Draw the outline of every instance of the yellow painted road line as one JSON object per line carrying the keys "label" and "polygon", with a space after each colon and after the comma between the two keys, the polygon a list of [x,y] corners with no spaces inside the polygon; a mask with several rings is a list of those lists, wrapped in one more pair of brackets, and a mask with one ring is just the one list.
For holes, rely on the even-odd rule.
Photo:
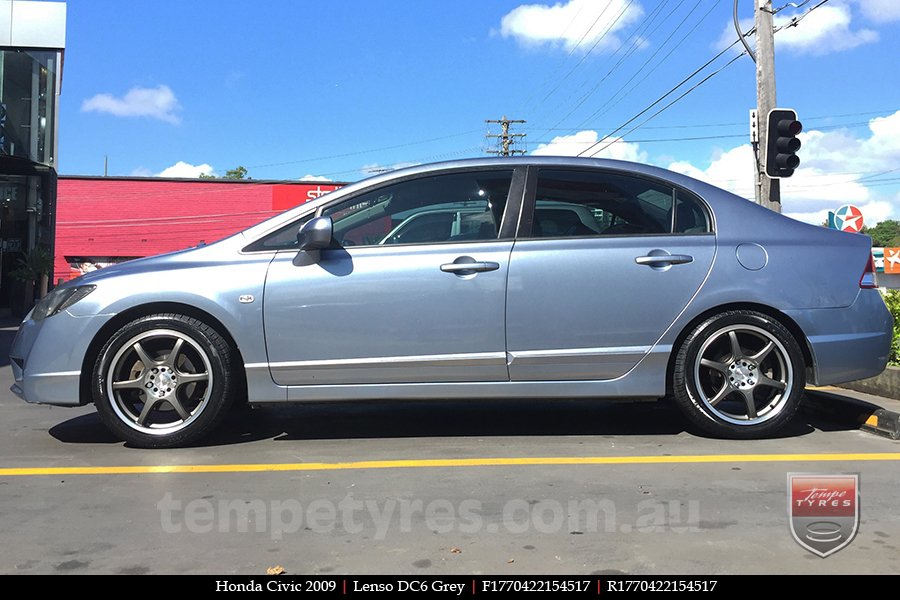
{"label": "yellow painted road line", "polygon": [[324,463],[222,464],[188,465],[108,466],[0,468],[0,476],[83,475],[97,475],[223,473],[328,471],[341,470],[483,467],[495,466],[590,465],[630,465],[789,462],[851,462],[900,461],[900,452],[888,453],[781,454],[734,454],[712,455],[648,456],[533,457],[386,460]]}

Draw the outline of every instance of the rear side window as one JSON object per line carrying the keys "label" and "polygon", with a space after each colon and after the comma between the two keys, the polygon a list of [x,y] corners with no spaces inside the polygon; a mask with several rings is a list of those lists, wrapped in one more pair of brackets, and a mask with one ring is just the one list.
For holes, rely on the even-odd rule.
{"label": "rear side window", "polygon": [[674,233],[688,234],[707,233],[711,230],[707,214],[700,201],[691,195],[679,190],[676,193],[676,206],[674,228]]}
{"label": "rear side window", "polygon": [[541,170],[538,178],[531,238],[576,237],[610,235],[640,235],[682,233],[705,233],[709,230],[706,212],[696,198],[662,182],[616,173],[563,170]]}

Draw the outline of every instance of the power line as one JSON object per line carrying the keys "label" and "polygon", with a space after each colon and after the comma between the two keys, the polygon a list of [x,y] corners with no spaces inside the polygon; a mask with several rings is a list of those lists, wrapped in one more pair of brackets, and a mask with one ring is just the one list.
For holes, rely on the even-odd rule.
{"label": "power line", "polygon": [[470,135],[481,131],[476,129],[443,136],[413,141],[387,146],[332,155],[307,158],[281,162],[247,166],[248,169],[255,168],[264,168],[297,164],[342,158],[367,154],[380,151],[391,150],[416,145],[445,140],[466,135]]}
{"label": "power line", "polygon": [[[645,120],[628,131],[623,135],[628,135],[669,108],[682,99],[701,85],[722,71],[742,57],[746,53],[742,53],[736,56],[719,68],[702,79],[693,86],[680,95]],[[595,154],[603,150],[619,140],[612,140],[594,153]],[[594,148],[592,147],[578,154],[580,156]],[[610,136],[606,136],[597,142],[595,146],[600,144],[605,138]]]}
{"label": "power line", "polygon": [[[611,2],[605,6],[592,25],[587,29],[579,40],[569,51],[559,64],[560,67],[571,57],[587,36],[611,4]],[[534,89],[525,101],[525,107],[530,107],[539,90],[552,85],[553,76],[551,76],[544,81],[544,83]],[[586,2],[581,4],[573,18],[565,28],[561,36],[564,40],[566,34],[588,4]]]}
{"label": "power line", "polygon": [[[737,138],[746,137],[746,132],[739,133],[733,133],[713,135],[682,137],[656,138],[638,139],[627,139],[623,137],[616,141],[628,143],[646,143],[669,142],[692,141]],[[869,125],[868,121],[860,122],[820,126],[814,129],[816,131],[851,128],[858,126]],[[678,128],[689,128],[694,129],[711,127],[708,125],[693,125],[691,126],[678,126]],[[586,142],[567,141],[566,143],[575,145],[580,144],[588,145],[596,142]],[[548,144],[553,142],[553,140],[540,140],[532,142],[536,144]],[[645,129],[650,129],[654,127],[645,127]]]}
{"label": "power line", "polygon": [[[870,179],[898,171],[900,171],[900,167],[892,168],[893,169],[886,170],[861,178],[855,181],[861,181]],[[884,180],[877,180],[880,181],[886,181]]]}
{"label": "power line", "polygon": [[[643,20],[641,25],[637,27],[629,37],[631,41],[631,45],[625,53],[595,84],[587,93],[583,95],[572,109],[555,124],[558,125],[563,122],[587,101],[600,87],[618,67],[633,54],[641,38],[642,32],[652,24],[663,8],[668,0],[657,5],[656,9],[647,18]],[[666,19],[668,19],[687,0],[681,0],[674,9],[648,35],[652,35]],[[618,54],[621,49],[626,46],[623,42],[616,50],[611,58]],[[579,90],[585,85],[583,83]],[[698,0],[698,5],[701,0]]]}
{"label": "power line", "polygon": [[[696,70],[646,108],[592,145],[578,154],[580,156],[592,151],[605,140],[639,118],[697,74],[736,45],[741,40],[736,40],[702,66]],[[626,136],[657,116],[714,76],[735,62],[748,52],[744,51],[733,58],[724,65],[703,79],[648,118],[628,131]],[[774,30],[774,34],[787,27],[794,26],[809,14],[827,2],[829,0],[822,0],[799,17],[795,17],[791,22]],[[599,152],[620,140],[616,139],[609,142],[592,154]],[[754,31],[752,30],[744,35],[749,35]]]}
{"label": "power line", "polygon": [[[642,110],[596,143],[594,145],[599,145],[603,140],[621,130],[636,120],[649,111],[658,104],[695,76],[702,71],[735,46],[739,42],[735,41],[701,66],[695,70],[668,91]],[[580,156],[593,148],[590,148],[577,155]],[[737,56],[738,59],[743,53]],[[734,59],[728,63],[734,62]],[[714,74],[720,72],[716,71]],[[707,77],[704,81],[710,77]]]}
{"label": "power line", "polygon": [[[662,130],[669,129],[690,129],[735,126],[746,125],[746,122],[741,121],[734,122],[710,123],[705,123],[674,125],[645,126],[644,129]],[[900,111],[900,107],[881,110],[851,113],[820,115],[804,117],[804,122],[844,117],[874,115],[888,115]],[[863,125],[868,125],[870,121],[832,124],[819,126],[817,129],[848,127]],[[539,130],[550,131],[562,131],[569,132],[574,131],[569,127],[548,128],[536,127],[534,129],[526,128],[527,131],[535,131]]]}
{"label": "power line", "polygon": [[685,21],[679,24],[640,68],[622,85],[618,91],[588,117],[582,124],[594,118],[604,115],[630,94],[671,57],[696,31],[699,27],[713,11],[721,0],[716,0],[707,11],[679,40],[640,80],[626,90],[626,86],[651,63],[653,59],[668,43]]}
{"label": "power line", "polygon": [[[473,155],[483,151],[483,147],[471,147],[467,148],[424,157],[420,157],[403,161],[410,164],[410,166],[427,162],[438,160],[448,159],[458,157],[464,155]],[[354,173],[358,173],[362,170],[359,168],[321,174],[322,176],[329,177]]]}
{"label": "power line", "polygon": [[[629,0],[624,7],[603,33],[598,38],[587,52],[581,58],[575,66],[571,69],[562,77],[554,88],[550,90],[541,101],[541,105],[545,102],[560,88],[562,84],[586,59],[619,21],[632,5],[633,0]],[[601,17],[612,3],[610,2],[601,14]],[[595,26],[600,17],[598,17],[591,29]]]}
{"label": "power line", "polygon": [[[793,17],[790,22],[776,29],[776,32],[782,29],[795,26],[811,13],[829,1],[830,0],[821,0],[820,2],[809,9],[809,10],[797,17]],[[799,8],[807,4],[809,0],[807,0],[794,7]],[[773,11],[773,15],[787,7],[786,6],[780,8]]]}

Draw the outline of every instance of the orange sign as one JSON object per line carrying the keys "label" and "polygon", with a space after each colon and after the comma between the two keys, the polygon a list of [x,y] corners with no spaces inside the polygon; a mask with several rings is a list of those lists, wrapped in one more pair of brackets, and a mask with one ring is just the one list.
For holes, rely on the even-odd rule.
{"label": "orange sign", "polygon": [[900,248],[884,248],[884,272],[887,274],[900,274]]}

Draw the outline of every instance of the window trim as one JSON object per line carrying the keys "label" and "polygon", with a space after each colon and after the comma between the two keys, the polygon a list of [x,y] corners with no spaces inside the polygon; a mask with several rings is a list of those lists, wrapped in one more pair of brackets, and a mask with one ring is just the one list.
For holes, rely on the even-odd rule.
{"label": "window trim", "polygon": [[[458,167],[413,174],[386,181],[376,186],[366,187],[348,195],[343,195],[319,206],[313,211],[303,213],[290,222],[260,236],[242,248],[241,253],[273,253],[289,251],[296,252],[297,248],[258,248],[264,240],[288,227],[292,226],[309,217],[314,218],[321,216],[325,210],[337,204],[352,200],[366,194],[391,186],[414,180],[438,176],[493,171],[510,171],[510,185],[504,210],[498,229],[498,237],[490,240],[470,240],[401,244],[393,244],[389,247],[406,247],[443,244],[488,243],[500,241],[510,241],[516,238],[516,224],[522,208],[527,167],[523,165],[486,165],[475,167]],[[388,247],[376,245],[359,245],[351,248]]]}
{"label": "window trim", "polygon": [[[700,195],[670,181],[661,178],[625,170],[603,168],[540,165],[530,165],[528,170],[526,187],[519,218],[516,239],[520,241],[587,239],[598,239],[628,237],[701,236],[715,235],[715,225],[709,205]],[[673,201],[672,214],[669,225],[671,231],[662,233],[620,234],[582,235],[574,236],[532,237],[532,231],[536,202],[536,194],[541,171],[565,171],[590,174],[605,174],[635,178],[672,188],[673,192]],[[705,232],[687,233],[674,233],[675,213],[678,193],[695,200],[706,218],[709,229]]]}

